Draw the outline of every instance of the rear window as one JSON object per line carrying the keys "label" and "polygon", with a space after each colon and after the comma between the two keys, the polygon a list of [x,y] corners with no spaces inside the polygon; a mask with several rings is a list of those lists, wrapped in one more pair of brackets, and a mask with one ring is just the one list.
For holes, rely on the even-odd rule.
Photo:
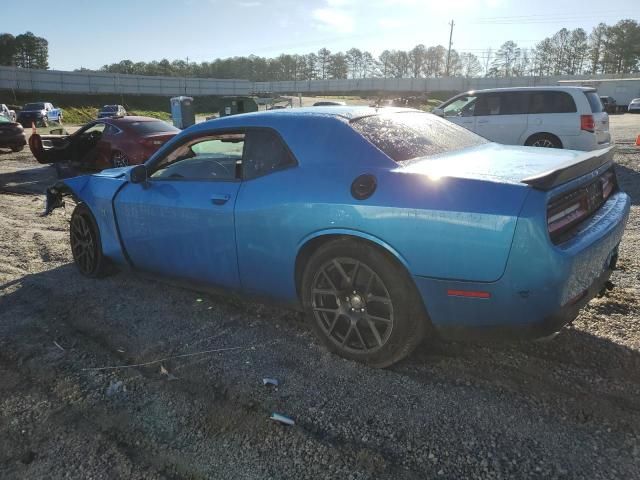
{"label": "rear window", "polygon": [[118,108],[116,105],[105,105],[102,110],[104,112],[117,112]]}
{"label": "rear window", "polygon": [[352,127],[393,160],[399,162],[419,157],[431,156],[488,143],[487,140],[464,128],[431,114],[414,112],[385,114],[362,117],[351,122]]}
{"label": "rear window", "polygon": [[584,92],[591,107],[591,111],[594,113],[599,113],[603,111],[603,106],[600,98],[597,94],[597,92],[592,91],[590,92]]}
{"label": "rear window", "polygon": [[3,123],[14,123],[11,120],[4,116],[0,115],[0,124]]}
{"label": "rear window", "polygon": [[576,104],[572,96],[566,92],[554,91],[542,91],[538,92],[533,92],[530,99],[529,114],[562,113],[573,113],[577,112]]}
{"label": "rear window", "polygon": [[129,123],[129,127],[137,133],[142,134],[167,133],[178,133],[180,130],[169,124],[160,120],[155,121],[145,121],[133,122]]}
{"label": "rear window", "polygon": [[28,111],[41,110],[45,109],[44,103],[29,103],[24,106],[23,110]]}

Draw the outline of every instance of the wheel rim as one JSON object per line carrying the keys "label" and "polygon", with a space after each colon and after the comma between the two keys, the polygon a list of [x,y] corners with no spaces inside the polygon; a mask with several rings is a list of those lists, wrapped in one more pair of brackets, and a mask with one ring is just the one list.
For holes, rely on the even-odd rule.
{"label": "wheel rim", "polygon": [[129,165],[128,159],[127,159],[126,155],[121,152],[116,152],[113,157],[113,161],[114,167],[124,167]]}
{"label": "wheel rim", "polygon": [[546,139],[542,139],[536,140],[533,144],[533,146],[538,147],[549,148],[553,148],[555,147],[554,143],[550,140],[545,138]]}
{"label": "wheel rim", "polygon": [[77,215],[72,219],[71,226],[71,246],[74,259],[81,271],[86,274],[94,272],[97,255],[96,243],[92,228],[84,215]]}
{"label": "wheel rim", "polygon": [[378,275],[367,265],[357,260],[349,258],[335,258],[325,263],[317,272],[312,282],[312,307],[314,316],[318,324],[330,340],[342,350],[353,353],[373,353],[386,345],[392,332],[394,324],[394,312],[392,300],[387,287]]}

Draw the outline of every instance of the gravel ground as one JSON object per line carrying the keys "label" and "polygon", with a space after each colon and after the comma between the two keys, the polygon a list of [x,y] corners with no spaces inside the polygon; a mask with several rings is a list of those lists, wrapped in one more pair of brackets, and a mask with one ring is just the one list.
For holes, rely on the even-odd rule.
{"label": "gravel ground", "polygon": [[[218,478],[222,479],[309,478],[377,479],[420,478],[582,478],[589,479],[640,478],[640,150],[628,144],[640,131],[640,116],[623,115],[612,117],[613,132],[621,146],[617,154],[620,182],[633,198],[632,213],[621,248],[619,269],[612,278],[617,289],[591,302],[574,324],[549,342],[488,345],[436,342],[421,346],[410,358],[388,370],[373,370],[329,354],[319,347],[296,313],[235,298],[198,293],[126,271],[96,282],[81,277],[71,263],[67,231],[71,208],[41,218],[43,187],[53,181],[53,168],[38,166],[28,153],[0,155],[0,478],[7,479]],[[268,420],[273,411],[292,417],[297,425],[288,428]],[[263,376],[280,379],[278,388],[262,386]],[[166,357],[204,351],[210,352],[161,361]],[[97,368],[155,362],[124,369]]]}

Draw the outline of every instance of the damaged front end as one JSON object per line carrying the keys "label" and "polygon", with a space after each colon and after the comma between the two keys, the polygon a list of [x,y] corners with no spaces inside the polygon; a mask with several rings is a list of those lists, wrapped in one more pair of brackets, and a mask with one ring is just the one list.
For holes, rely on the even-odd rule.
{"label": "damaged front end", "polygon": [[66,196],[74,196],[74,193],[69,186],[62,182],[58,182],[52,186],[47,188],[46,192],[45,209],[41,216],[47,216],[54,210],[65,206],[63,198]]}
{"label": "damaged front end", "polygon": [[79,192],[81,192],[89,181],[89,176],[80,176],[59,181],[46,189],[45,209],[41,216],[47,216],[54,210],[65,206],[64,198],[69,196],[72,197],[75,202],[78,203],[84,200],[80,196]]}

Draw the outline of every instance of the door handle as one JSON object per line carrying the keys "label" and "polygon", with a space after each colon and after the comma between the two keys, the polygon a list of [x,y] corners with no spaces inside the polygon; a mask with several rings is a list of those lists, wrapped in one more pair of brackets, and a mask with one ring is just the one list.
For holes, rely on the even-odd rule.
{"label": "door handle", "polygon": [[215,194],[211,196],[211,200],[213,204],[218,205],[223,205],[228,202],[229,198],[230,200],[230,195],[228,194]]}
{"label": "door handle", "polygon": [[489,122],[489,121],[485,119],[486,120],[478,120],[478,124],[485,124]]}

